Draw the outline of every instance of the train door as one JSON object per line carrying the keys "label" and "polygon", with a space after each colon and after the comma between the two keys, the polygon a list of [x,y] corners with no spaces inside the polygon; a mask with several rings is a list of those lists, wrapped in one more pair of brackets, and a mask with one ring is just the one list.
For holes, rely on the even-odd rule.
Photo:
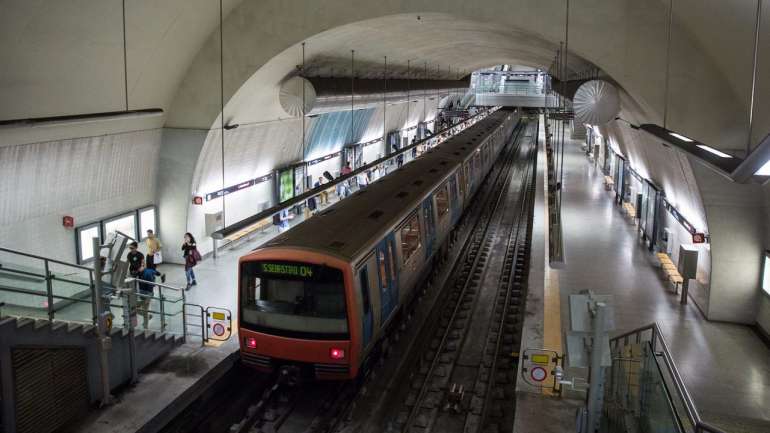
{"label": "train door", "polygon": [[450,178],[449,182],[450,196],[450,201],[452,209],[452,220],[453,224],[459,219],[461,211],[459,204],[457,189],[457,177],[453,174]]}
{"label": "train door", "polygon": [[362,313],[362,348],[367,348],[371,341],[374,327],[374,316],[372,307],[371,296],[369,270],[368,265],[366,264],[358,270],[360,294],[361,295]]}
{"label": "train door", "polygon": [[466,180],[466,176],[467,178],[466,171],[464,165],[457,171],[458,177],[459,196],[462,205],[464,205],[466,198],[466,187],[467,189]]}
{"label": "train door", "polygon": [[378,268],[378,274],[381,304],[381,319],[384,324],[388,320],[398,304],[398,296],[394,242],[394,235],[391,233],[384,239],[379,244],[376,249]]}
{"label": "train door", "polygon": [[426,258],[428,258],[432,255],[435,236],[435,223],[433,213],[433,204],[430,198],[423,202],[423,218],[425,230]]}

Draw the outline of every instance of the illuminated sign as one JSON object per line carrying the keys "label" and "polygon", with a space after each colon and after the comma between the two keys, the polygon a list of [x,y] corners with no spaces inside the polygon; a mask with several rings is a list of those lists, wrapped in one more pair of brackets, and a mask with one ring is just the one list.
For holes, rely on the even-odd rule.
{"label": "illuminated sign", "polygon": [[260,270],[265,273],[278,274],[282,275],[295,276],[307,278],[311,278],[313,275],[313,269],[311,266],[290,264],[270,263],[260,263]]}
{"label": "illuminated sign", "polygon": [[704,233],[693,233],[692,236],[693,243],[705,243],[706,237]]}
{"label": "illuminated sign", "polygon": [[531,360],[533,363],[542,364],[549,364],[550,360],[550,359],[549,355],[545,354],[535,354],[531,356]]}
{"label": "illuminated sign", "polygon": [[241,183],[210,193],[205,194],[205,200],[209,201],[223,196],[264,182],[268,181],[272,179],[273,174],[271,173],[257,178],[251,179]]}

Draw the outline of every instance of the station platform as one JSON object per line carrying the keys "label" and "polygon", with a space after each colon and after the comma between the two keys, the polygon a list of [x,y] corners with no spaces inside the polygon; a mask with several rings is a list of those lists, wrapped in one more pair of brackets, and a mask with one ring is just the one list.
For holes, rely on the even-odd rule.
{"label": "station platform", "polygon": [[[616,328],[611,337],[657,321],[669,345],[675,362],[701,416],[705,421],[729,432],[770,432],[770,349],[750,326],[707,321],[693,302],[683,305],[662,278],[655,256],[639,241],[636,228],[625,219],[622,208],[613,201],[614,192],[605,191],[602,183],[604,175],[599,167],[587,159],[578,140],[569,140],[565,146],[562,215],[565,263],[557,269],[548,265],[547,238],[543,234],[547,226],[547,210],[544,203],[544,171],[543,130],[541,121],[538,188],[527,312],[523,342],[531,347],[563,346],[562,340],[569,327],[568,296],[589,289],[599,295],[613,295]],[[546,392],[519,387],[515,431],[574,432],[575,416],[581,400],[552,397]],[[549,413],[550,422],[544,422],[543,413]]]}

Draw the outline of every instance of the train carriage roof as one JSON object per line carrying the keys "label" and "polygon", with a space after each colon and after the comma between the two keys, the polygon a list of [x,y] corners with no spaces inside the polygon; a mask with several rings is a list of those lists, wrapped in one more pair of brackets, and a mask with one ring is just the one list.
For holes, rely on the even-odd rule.
{"label": "train carriage roof", "polygon": [[256,250],[274,247],[296,247],[329,253],[347,260],[352,260],[369,247],[373,239],[380,239],[384,232],[397,224],[406,216],[405,212],[414,208],[470,155],[485,136],[502,123],[512,111],[502,110],[496,112],[402,167],[343,200],[320,212],[308,220],[277,236]]}

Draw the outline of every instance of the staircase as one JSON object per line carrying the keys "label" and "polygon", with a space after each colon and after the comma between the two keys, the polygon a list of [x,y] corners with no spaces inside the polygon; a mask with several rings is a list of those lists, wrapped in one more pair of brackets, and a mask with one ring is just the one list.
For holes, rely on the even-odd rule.
{"label": "staircase", "polygon": [[[2,381],[2,399],[8,403],[2,406],[2,432],[54,432],[80,416],[103,397],[100,358],[101,353],[96,318],[94,275],[90,268],[0,247],[0,376],[15,377],[15,381]],[[145,325],[140,314],[137,326],[131,330],[126,316],[130,309],[128,292],[118,291],[106,283],[105,293],[112,293],[106,300],[105,310],[111,313],[108,347],[106,351],[110,390],[131,382],[134,368],[141,370],[185,342],[187,336],[184,313],[184,290],[160,284],[149,299],[149,313],[153,316]]]}
{"label": "staircase", "polygon": [[725,431],[702,420],[693,400],[685,386],[666,342],[657,324],[653,323],[617,337],[610,341],[612,365],[605,374],[604,413],[601,433],[725,433]]}

